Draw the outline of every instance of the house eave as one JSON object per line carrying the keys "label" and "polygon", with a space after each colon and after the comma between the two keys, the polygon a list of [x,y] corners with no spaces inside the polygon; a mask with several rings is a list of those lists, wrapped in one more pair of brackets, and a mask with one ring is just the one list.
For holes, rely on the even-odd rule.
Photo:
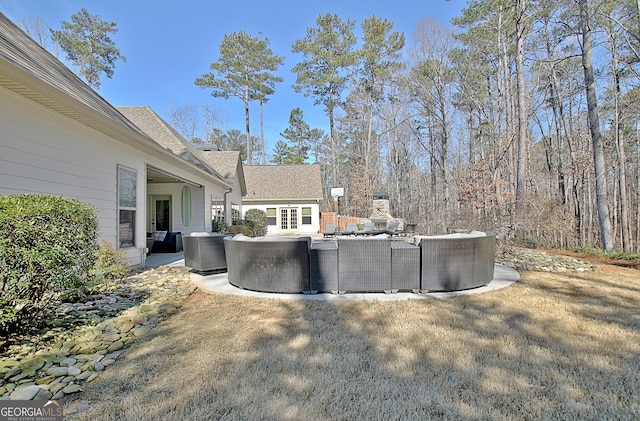
{"label": "house eave", "polygon": [[[233,186],[181,159],[174,154],[157,143],[143,133],[132,123],[123,116],[124,123],[117,121],[40,79],[0,58],[0,86],[19,95],[104,134],[120,142],[162,159],[167,159],[173,162],[179,162],[181,166],[223,188],[230,190]],[[127,121],[132,127],[125,126]],[[113,111],[121,115],[114,107]]]}

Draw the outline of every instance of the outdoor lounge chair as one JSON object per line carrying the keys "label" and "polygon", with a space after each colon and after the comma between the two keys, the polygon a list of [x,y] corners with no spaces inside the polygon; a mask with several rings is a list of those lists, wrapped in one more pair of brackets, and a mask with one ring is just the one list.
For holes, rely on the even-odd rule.
{"label": "outdoor lounge chair", "polygon": [[[161,240],[162,235],[158,236],[154,242],[152,248],[152,253],[175,253],[183,251],[183,247],[182,238],[181,232],[167,232]],[[165,231],[160,231],[157,233],[161,233]]]}
{"label": "outdoor lounge chair", "polygon": [[374,234],[374,223],[365,223],[362,230],[356,230],[355,233],[356,236],[363,235],[370,235]]}
{"label": "outdoor lounge chair", "polygon": [[331,223],[327,224],[326,223],[325,230],[323,231],[323,235],[324,237],[335,236],[336,234],[336,225]]}
{"label": "outdoor lounge chair", "polygon": [[345,228],[341,233],[341,235],[354,235],[357,230],[357,224],[352,222],[348,223],[347,223]]}
{"label": "outdoor lounge chair", "polygon": [[398,230],[399,224],[400,223],[396,221],[392,221],[384,232],[389,235],[393,236],[395,235],[399,235],[403,232]]}

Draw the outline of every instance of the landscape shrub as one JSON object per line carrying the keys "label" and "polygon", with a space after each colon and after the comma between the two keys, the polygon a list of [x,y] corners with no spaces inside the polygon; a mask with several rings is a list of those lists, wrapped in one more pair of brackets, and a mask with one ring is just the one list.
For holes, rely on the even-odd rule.
{"label": "landscape shrub", "polygon": [[96,260],[98,222],[92,207],[77,200],[40,195],[10,195],[0,197],[0,335],[10,332],[19,325],[33,323],[43,316],[43,311],[49,301],[57,295],[69,289],[78,289],[93,281],[91,276]]}
{"label": "landscape shrub", "polygon": [[251,230],[251,236],[253,237],[262,236],[266,235],[267,231],[268,223],[266,212],[259,209],[249,209],[245,214],[245,219],[246,223],[250,226]]}
{"label": "landscape shrub", "polygon": [[597,256],[604,256],[608,253],[604,250],[599,248],[593,247],[584,247],[580,246],[582,247],[569,247],[568,250],[573,251],[578,253],[582,253],[591,254]]}
{"label": "landscape shrub", "polygon": [[219,221],[212,221],[212,232],[217,233],[225,233],[229,230],[225,222]]}
{"label": "landscape shrub", "polygon": [[242,234],[246,236],[251,236],[251,228],[249,225],[239,224],[235,224],[233,225],[228,227],[227,232],[237,234]]}
{"label": "landscape shrub", "polygon": [[115,249],[109,242],[104,242],[99,245],[99,250],[96,254],[95,274],[97,278],[103,280],[106,286],[109,281],[122,279],[129,274],[129,268],[126,261],[124,251]]}
{"label": "landscape shrub", "polygon": [[614,261],[625,261],[635,266],[640,265],[640,254],[627,252],[607,252],[601,248],[591,247],[569,247],[568,250],[579,253],[588,254],[599,257],[604,257],[610,259]]}

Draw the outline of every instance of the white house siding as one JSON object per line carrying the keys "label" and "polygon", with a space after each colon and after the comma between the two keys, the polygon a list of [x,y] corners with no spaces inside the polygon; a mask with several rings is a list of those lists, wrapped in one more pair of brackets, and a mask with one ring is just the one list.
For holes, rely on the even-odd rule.
{"label": "white house siding", "polygon": [[[277,204],[252,204],[244,203],[242,209],[244,216],[249,209],[260,209],[266,213],[267,208],[276,208],[276,225],[269,225],[268,228],[267,234],[271,235],[304,234],[317,234],[319,231],[319,205],[316,203],[306,203],[302,204],[298,203],[294,204],[283,203]],[[295,231],[284,232],[280,230],[281,225],[280,208],[296,208],[298,217],[298,229]],[[302,224],[302,208],[311,207],[312,219],[311,224]]]}
{"label": "white house siding", "polygon": [[[143,264],[147,229],[147,200],[150,194],[170,194],[173,198],[173,230],[185,233],[200,231],[211,231],[211,211],[210,200],[211,194],[222,197],[227,188],[211,184],[210,179],[204,177],[176,158],[172,159],[152,151],[143,151],[115,140],[106,135],[0,87],[0,194],[15,194],[30,193],[51,195],[79,199],[94,206],[99,225],[99,240],[117,244],[117,180],[118,164],[137,171],[137,194],[135,247],[123,248],[128,263],[133,266]],[[182,189],[186,184],[180,183],[156,186],[150,184],[147,192],[146,173],[147,163],[203,187],[190,185],[192,200],[190,226],[183,226],[181,200]]]}
{"label": "white house siding", "polygon": [[[117,244],[117,173],[119,164],[137,171],[137,194],[136,237],[137,243],[144,247],[145,190],[146,186],[145,166],[136,150],[113,140],[107,136],[12,93],[0,87],[0,194],[37,193],[79,199],[94,206],[99,223],[99,240]],[[125,251],[128,262],[134,266],[142,263],[142,249],[128,247]]]}
{"label": "white house siding", "polygon": [[[130,265],[143,265],[147,227],[147,197],[146,168],[147,164],[160,168],[181,178],[206,187],[190,186],[192,197],[191,223],[188,228],[182,223],[181,208],[181,197],[183,184],[170,184],[169,193],[174,197],[173,204],[174,230],[183,232],[210,231],[211,227],[205,223],[211,220],[210,201],[204,199],[214,194],[223,196],[225,189],[211,184],[209,180],[179,165],[179,158],[172,159],[132,147],[28,100],[0,87],[0,194],[38,193],[79,199],[94,206],[99,223],[99,240],[117,244],[117,178],[118,164],[137,171],[136,247],[123,248]],[[166,184],[162,193],[167,194]]]}

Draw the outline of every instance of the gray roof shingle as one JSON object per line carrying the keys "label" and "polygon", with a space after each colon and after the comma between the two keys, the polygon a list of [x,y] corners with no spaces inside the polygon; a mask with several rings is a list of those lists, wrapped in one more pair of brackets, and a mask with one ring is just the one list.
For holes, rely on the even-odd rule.
{"label": "gray roof shingle", "polygon": [[225,180],[228,184],[233,184],[236,177],[238,176],[243,195],[246,191],[245,178],[240,156],[240,152],[236,151],[207,151],[201,150],[200,153],[203,157]]}
{"label": "gray roof shingle", "polygon": [[323,196],[320,168],[320,164],[302,164],[300,165],[260,165],[244,166],[244,172],[247,188],[247,194],[243,201],[272,201],[295,200],[321,200]]}
{"label": "gray roof shingle", "polygon": [[226,182],[225,178],[210,165],[206,161],[199,151],[148,106],[128,106],[124,107],[116,107],[119,111],[156,142],[176,155],[202,170],[207,172],[219,179]]}

